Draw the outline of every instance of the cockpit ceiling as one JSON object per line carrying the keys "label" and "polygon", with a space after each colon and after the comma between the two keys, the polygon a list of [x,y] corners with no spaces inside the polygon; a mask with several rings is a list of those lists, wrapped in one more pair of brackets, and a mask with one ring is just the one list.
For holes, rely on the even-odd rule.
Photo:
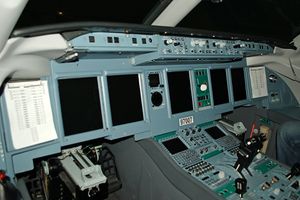
{"label": "cockpit ceiling", "polygon": [[[266,37],[290,43],[293,38],[299,34],[300,16],[297,14],[300,9],[300,1],[296,0],[291,0],[287,1],[281,0],[256,0],[250,1],[228,0],[202,0],[181,22],[176,26],[179,27],[212,31],[236,33],[254,36]],[[165,0],[153,0],[141,1],[137,0],[121,1],[99,1],[93,0],[85,1],[85,3],[68,0],[55,0],[49,1],[30,0],[27,5],[18,22],[15,29],[31,27],[31,26],[55,24],[69,22],[89,21],[140,24],[151,24],[163,9],[167,7],[170,3],[177,1]],[[176,17],[176,13],[169,13]]]}
{"label": "cockpit ceiling", "polygon": [[155,5],[159,4],[159,2],[164,0],[148,0],[144,1],[136,0],[130,0],[122,1],[114,0],[106,1],[92,0],[88,0],[83,3],[82,1],[64,0],[49,0],[45,1],[35,0],[29,0],[15,28],[21,28],[33,26],[68,22],[85,21],[117,22],[122,23],[129,23],[142,24],[147,15]]}
{"label": "cockpit ceiling", "polygon": [[224,0],[219,3],[213,3],[209,1],[203,1],[196,6],[177,26],[181,27],[219,31],[236,33],[266,37],[284,41],[291,42],[293,38],[299,34],[300,16],[299,18],[300,1],[294,0],[285,1],[283,0],[254,0],[250,1],[230,0]]}

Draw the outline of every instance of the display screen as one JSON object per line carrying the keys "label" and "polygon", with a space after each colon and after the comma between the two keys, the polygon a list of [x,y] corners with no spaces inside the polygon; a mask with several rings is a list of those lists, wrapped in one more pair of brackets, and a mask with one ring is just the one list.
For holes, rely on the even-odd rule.
{"label": "display screen", "polygon": [[214,70],[210,70],[211,79],[211,83],[213,92],[213,95],[214,105],[218,105],[222,104],[229,103],[228,87],[227,85],[226,70],[224,69],[212,69]]}
{"label": "display screen", "polygon": [[103,127],[103,122],[101,112],[100,100],[99,95],[98,82],[96,77],[91,77],[89,78],[82,78],[62,79],[58,80],[59,95],[60,99],[61,109],[64,131],[64,133],[66,136],[85,132],[104,128]]}
{"label": "display screen", "polygon": [[213,139],[218,139],[225,136],[225,134],[217,127],[212,127],[205,130]]}
{"label": "display screen", "polygon": [[168,75],[169,96],[170,94],[171,108],[172,114],[174,114],[193,110],[192,96],[191,93],[190,81],[189,72],[187,71],[180,71],[178,72],[168,72],[167,77]]}
{"label": "display screen", "polygon": [[152,73],[154,74],[149,74],[148,76],[149,82],[149,86],[152,87],[158,87],[160,85],[159,74],[157,73]]}
{"label": "display screen", "polygon": [[172,139],[167,141],[162,142],[162,143],[168,150],[172,155],[178,153],[187,149],[186,145],[178,138],[174,138],[176,139]]}
{"label": "display screen", "polygon": [[141,98],[140,88],[139,83],[139,79],[137,73],[132,75],[118,75],[108,76],[107,79],[109,96],[111,112],[112,122],[113,126],[134,122],[141,121],[143,120],[143,112]]}
{"label": "display screen", "polygon": [[234,101],[239,101],[247,99],[245,83],[244,71],[243,68],[235,68],[231,69],[232,84],[233,92]]}

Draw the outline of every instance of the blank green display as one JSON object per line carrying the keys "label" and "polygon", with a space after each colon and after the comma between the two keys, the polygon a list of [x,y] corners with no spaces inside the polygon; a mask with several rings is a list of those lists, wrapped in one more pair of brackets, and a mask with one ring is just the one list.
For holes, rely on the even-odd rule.
{"label": "blank green display", "polygon": [[263,174],[267,173],[269,171],[278,165],[278,164],[270,160],[267,161],[262,163],[254,167],[255,170],[261,172]]}
{"label": "blank green display", "polygon": [[233,180],[215,190],[216,193],[220,196],[224,198],[226,198],[233,194],[233,192],[234,194],[236,190],[235,187],[235,181]]}

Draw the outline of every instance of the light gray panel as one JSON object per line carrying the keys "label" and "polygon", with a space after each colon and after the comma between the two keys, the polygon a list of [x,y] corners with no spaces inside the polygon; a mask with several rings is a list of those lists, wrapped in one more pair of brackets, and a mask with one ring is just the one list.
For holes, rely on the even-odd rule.
{"label": "light gray panel", "polygon": [[187,195],[190,200],[197,200],[200,196],[202,200],[203,199],[208,200],[213,199],[211,200],[221,199],[217,195],[213,193],[194,179],[188,174],[184,172],[181,168],[177,166],[174,162],[165,152],[161,151],[161,147],[151,139],[147,139],[139,141],[140,146],[144,149],[151,158],[159,167],[162,173],[169,179],[172,184],[176,185],[177,189]]}
{"label": "light gray panel", "polygon": [[298,105],[298,103],[295,97],[285,82],[281,79],[279,75],[278,75],[270,69],[266,68],[266,74],[268,90],[268,97],[262,101],[262,105],[267,108],[270,109],[279,109]]}
{"label": "light gray panel", "polygon": [[119,194],[120,200],[158,200],[156,199],[165,200],[188,200],[189,198],[184,194],[181,191],[177,186],[172,184],[163,174],[161,170],[161,167],[154,163],[147,153],[140,147],[138,143],[131,138],[111,145],[107,144],[115,156],[118,169],[122,183],[122,188]]}
{"label": "light gray panel", "polygon": [[57,143],[55,144],[42,147],[39,147],[38,150],[34,149],[25,151],[19,154],[13,155],[11,155],[11,158],[13,162],[14,169],[14,173],[19,173],[27,171],[33,169],[33,159],[41,157],[58,153],[61,151],[59,143]]}

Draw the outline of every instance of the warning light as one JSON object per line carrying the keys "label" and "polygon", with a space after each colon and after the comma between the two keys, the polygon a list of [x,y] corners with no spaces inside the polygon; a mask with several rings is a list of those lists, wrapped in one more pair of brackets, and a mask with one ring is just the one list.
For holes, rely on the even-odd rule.
{"label": "warning light", "polygon": [[0,181],[5,181],[6,179],[6,175],[5,171],[1,170],[0,171]]}

